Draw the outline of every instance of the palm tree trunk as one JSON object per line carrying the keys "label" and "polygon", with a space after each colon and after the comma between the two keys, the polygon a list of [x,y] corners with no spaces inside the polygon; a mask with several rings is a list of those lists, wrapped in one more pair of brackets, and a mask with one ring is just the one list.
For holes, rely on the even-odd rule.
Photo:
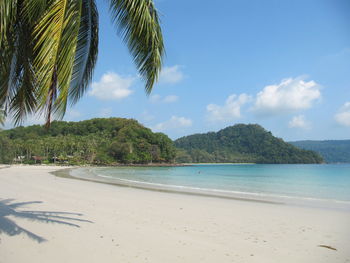
{"label": "palm tree trunk", "polygon": [[46,122],[45,127],[48,128],[49,128],[51,123],[51,119],[53,104],[57,94],[57,89],[56,91],[57,85],[57,71],[56,67],[58,66],[55,66],[55,69],[53,73],[51,86],[50,87],[48,96],[47,107],[48,107],[47,110]]}

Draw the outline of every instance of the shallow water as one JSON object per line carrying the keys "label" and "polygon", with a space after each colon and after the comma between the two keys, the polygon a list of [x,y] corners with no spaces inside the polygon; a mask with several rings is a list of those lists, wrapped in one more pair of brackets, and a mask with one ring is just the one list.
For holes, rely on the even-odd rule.
{"label": "shallow water", "polygon": [[105,180],[122,184],[142,186],[142,188],[173,189],[188,192],[201,192],[217,194],[227,196],[248,197],[261,200],[285,201],[286,199],[323,201],[332,202],[326,206],[332,206],[332,203],[342,203],[350,206],[350,164],[296,165],[243,164],[226,164],[222,165],[197,165],[181,167],[127,167],[83,168],[75,170],[71,175],[81,177],[87,174],[96,178],[102,178]]}

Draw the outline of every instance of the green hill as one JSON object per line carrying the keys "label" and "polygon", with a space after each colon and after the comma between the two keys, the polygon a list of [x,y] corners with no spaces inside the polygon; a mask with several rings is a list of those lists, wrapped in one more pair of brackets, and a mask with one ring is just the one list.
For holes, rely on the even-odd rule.
{"label": "green hill", "polygon": [[204,162],[231,162],[236,163],[240,162],[257,163],[323,163],[323,158],[313,151],[300,149],[290,144],[285,142],[281,139],[277,138],[260,126],[255,124],[238,124],[233,126],[228,127],[217,132],[211,132],[203,134],[196,134],[180,138],[175,141],[175,145],[178,149],[176,161],[181,162],[191,162],[195,163]]}
{"label": "green hill", "polygon": [[154,133],[149,129],[144,127],[135,120],[119,118],[111,118],[107,119],[94,119],[77,122],[54,121],[49,129],[39,125],[35,125],[27,127],[19,127],[9,130],[4,130],[0,132],[0,163],[22,162],[26,163],[45,162],[43,163],[57,162],[75,164],[91,163],[98,164],[133,163],[148,163],[153,162],[158,163],[171,162],[174,160],[176,151],[172,141],[164,133]]}
{"label": "green hill", "polygon": [[326,162],[331,163],[350,163],[350,140],[333,140],[315,141],[308,140],[304,141],[289,142],[293,145],[303,149],[312,150],[318,153],[323,157]]}

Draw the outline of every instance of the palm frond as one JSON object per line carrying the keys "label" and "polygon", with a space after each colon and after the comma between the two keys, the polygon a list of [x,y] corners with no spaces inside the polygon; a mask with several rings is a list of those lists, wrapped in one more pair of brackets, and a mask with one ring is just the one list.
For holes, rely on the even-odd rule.
{"label": "palm frond", "polygon": [[159,22],[158,14],[155,8],[152,0],[110,0],[110,9],[112,14],[112,18],[116,25],[124,40],[127,44],[130,52],[132,55],[141,76],[146,81],[145,89],[148,94],[150,93],[158,77],[161,68],[164,51],[164,47],[161,29]]}
{"label": "palm frond", "polygon": [[[9,112],[13,118],[16,125],[21,123],[25,116],[33,112],[36,107],[36,101],[35,94],[36,86],[34,71],[32,63],[33,61],[33,41],[31,32],[35,21],[40,17],[40,13],[45,10],[47,0],[41,0],[31,1],[2,1],[0,5],[1,19],[0,62],[0,76],[1,80],[0,87],[0,104],[4,109],[6,113]],[[30,10],[29,8],[31,3],[34,7]],[[5,30],[2,26],[6,26]]]}
{"label": "palm frond", "polygon": [[96,6],[94,0],[83,0],[79,33],[75,57],[72,80],[69,96],[72,104],[76,103],[81,97],[85,92],[92,77],[93,70],[95,66],[97,60],[98,46],[98,14]]}
{"label": "palm frond", "polygon": [[42,16],[47,9],[52,0],[22,0],[22,9],[21,16],[25,17],[30,23],[31,24],[35,24]]}
{"label": "palm frond", "polygon": [[6,107],[10,91],[9,83],[11,72],[11,66],[13,58],[13,54],[15,51],[15,46],[14,46],[17,21],[17,1],[16,0],[12,1],[0,1],[0,107]]}
{"label": "palm frond", "polygon": [[3,47],[8,40],[8,36],[12,34],[10,33],[13,29],[17,16],[17,0],[12,0],[14,1],[0,1],[0,46]]}
{"label": "palm frond", "polygon": [[[26,115],[32,113],[36,108],[36,102],[35,93],[37,86],[34,71],[32,64],[33,56],[33,48],[30,28],[29,23],[24,23],[22,20],[20,25],[17,29],[18,33],[16,43],[16,51],[13,55],[12,66],[12,73],[9,80],[9,86],[11,90],[10,103],[11,112],[16,125],[21,124]],[[26,45],[22,43],[27,43]]]}
{"label": "palm frond", "polygon": [[[62,118],[65,113],[68,101],[72,104],[76,103],[85,92],[92,77],[93,71],[96,64],[98,48],[98,15],[95,0],[0,0],[0,109],[13,117],[16,125],[20,124],[28,114],[40,112],[46,114],[47,124],[51,122],[53,113],[58,118]],[[141,76],[145,81],[145,90],[149,94],[157,79],[161,68],[164,49],[162,35],[158,15],[152,0],[110,0],[110,7],[113,20],[127,45],[132,55]]]}
{"label": "palm frond", "polygon": [[36,26],[34,32],[36,42],[34,50],[36,51],[34,64],[39,82],[39,88],[37,96],[39,101],[39,108],[44,111],[47,117],[48,124],[51,119],[51,115],[54,113],[61,117],[63,116],[66,110],[69,89],[72,78],[74,63],[80,25],[80,17],[82,9],[82,0],[55,0],[49,7],[49,8]]}
{"label": "palm frond", "polygon": [[6,118],[6,114],[5,110],[1,109],[0,110],[0,126],[3,126],[5,122]]}

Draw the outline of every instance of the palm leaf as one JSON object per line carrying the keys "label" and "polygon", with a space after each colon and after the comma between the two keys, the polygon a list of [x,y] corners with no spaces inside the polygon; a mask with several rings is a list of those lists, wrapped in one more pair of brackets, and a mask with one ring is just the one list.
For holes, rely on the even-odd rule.
{"label": "palm leaf", "polygon": [[[52,113],[61,119],[65,113],[68,101],[73,104],[79,100],[86,90],[91,79],[96,62],[98,47],[98,14],[94,0],[0,0],[0,107],[14,118],[15,124],[20,124],[27,115],[38,111],[46,113],[47,123],[51,123]],[[158,15],[152,0],[110,0],[110,7],[113,20],[124,40],[127,44],[142,78],[144,79],[146,92],[150,92],[157,79],[161,67],[164,50],[162,35]]]}
{"label": "palm leaf", "polygon": [[14,1],[0,1],[0,46],[3,47],[8,40],[9,35],[11,35],[11,31],[13,31],[13,28],[15,24],[17,12],[17,0],[12,0]]}
{"label": "palm leaf", "polygon": [[17,43],[27,43],[26,45],[22,44],[16,44],[16,52],[13,57],[12,63],[12,67],[13,73],[9,79],[10,83],[9,87],[11,88],[10,105],[12,114],[15,124],[20,124],[23,120],[27,114],[31,114],[36,108],[36,102],[35,93],[37,85],[35,77],[34,70],[32,65],[33,53],[33,45],[31,45],[31,35],[30,28],[29,24],[25,23],[21,23],[17,30],[17,39],[18,37]]}
{"label": "palm leaf", "polygon": [[11,66],[13,58],[13,54],[15,51],[15,36],[17,21],[16,17],[17,13],[17,1],[0,1],[0,106],[5,107],[8,101],[8,97],[11,95],[10,92],[9,82],[11,73]]}
{"label": "palm leaf", "polygon": [[158,77],[161,68],[164,49],[163,40],[158,15],[152,0],[110,0],[110,9],[112,14],[112,18],[128,47],[142,78],[146,81],[145,89],[148,94],[150,93]]}
{"label": "palm leaf", "polygon": [[5,122],[6,116],[6,112],[2,109],[0,109],[0,125],[3,126]]}
{"label": "palm leaf", "polygon": [[[32,113],[36,108],[36,101],[35,94],[36,86],[34,70],[32,65],[33,55],[33,43],[31,33],[34,21],[40,17],[40,13],[45,9],[46,4],[46,0],[37,0],[35,1],[2,1],[0,5],[1,19],[1,26],[7,26],[6,29],[2,29],[0,43],[1,48],[0,69],[1,84],[0,85],[0,105],[4,108],[6,113],[10,112],[14,120],[15,124],[20,124],[26,115]],[[34,2],[35,12],[26,12],[30,2]]]}
{"label": "palm leaf", "polygon": [[71,83],[76,50],[80,25],[80,17],[82,9],[82,1],[74,0],[55,0],[49,7],[47,11],[35,28],[34,33],[36,41],[35,48],[36,54],[34,64],[36,69],[39,82],[39,88],[37,96],[39,101],[39,108],[46,113],[47,123],[50,123],[52,114],[56,113],[58,117],[62,117],[66,110],[70,84]]}
{"label": "palm leaf", "polygon": [[74,64],[72,80],[70,91],[69,98],[72,104],[76,103],[81,97],[85,92],[92,77],[93,70],[95,66],[97,60],[98,46],[98,14],[96,6],[94,0],[83,0],[81,16],[80,26]]}

